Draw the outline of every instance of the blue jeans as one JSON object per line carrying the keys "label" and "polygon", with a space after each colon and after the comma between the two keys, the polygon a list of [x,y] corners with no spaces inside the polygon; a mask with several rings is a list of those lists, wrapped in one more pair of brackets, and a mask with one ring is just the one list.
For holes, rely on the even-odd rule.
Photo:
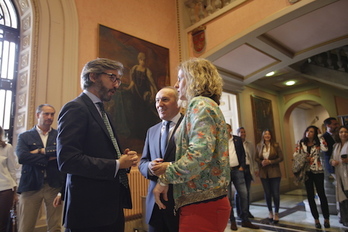
{"label": "blue jeans", "polygon": [[[248,204],[248,213],[249,215],[250,199],[250,193],[251,183],[253,179],[253,178],[250,172],[250,167],[251,166],[247,165],[245,170],[244,171],[244,176],[247,190]],[[238,192],[236,192],[234,198],[234,200],[237,212],[237,214],[240,218],[241,212],[241,208],[239,196]]]}
{"label": "blue jeans", "polygon": [[231,210],[230,219],[231,222],[236,220],[235,219],[233,209],[233,196],[231,188],[233,183],[234,186],[239,196],[239,203],[235,204],[240,204],[241,208],[241,211],[240,216],[243,222],[249,221],[248,216],[249,207],[248,198],[248,194],[246,184],[245,182],[244,171],[240,171],[236,168],[237,169],[231,169],[231,173],[230,171],[231,177],[231,181],[228,190],[229,190],[228,194],[231,206]]}
{"label": "blue jeans", "polygon": [[274,202],[275,213],[277,213],[279,212],[280,200],[280,182],[281,178],[279,177],[275,177],[277,178],[261,178],[261,180],[264,190],[264,194],[266,202],[269,212],[272,212],[272,197]]}

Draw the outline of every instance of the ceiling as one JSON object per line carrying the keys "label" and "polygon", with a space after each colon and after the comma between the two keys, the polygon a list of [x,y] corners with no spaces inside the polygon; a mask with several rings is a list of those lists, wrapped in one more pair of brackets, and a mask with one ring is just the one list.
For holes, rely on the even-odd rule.
{"label": "ceiling", "polygon": [[[324,84],[348,91],[348,72],[343,69],[344,62],[340,60],[339,67],[328,67],[337,63],[337,53],[345,59],[348,57],[348,0],[324,0],[311,3],[290,12],[272,16],[258,25],[255,29],[228,44],[218,51],[208,57],[218,68],[224,79],[225,84],[233,86],[240,86],[249,85],[275,92],[281,92],[320,84]],[[290,86],[283,85],[286,80],[294,80],[296,85]],[[271,71],[275,71],[274,75],[270,77],[264,76]],[[323,59],[327,59],[330,65],[323,66]],[[330,59],[332,54],[336,59]],[[309,105],[315,103],[309,101]]]}

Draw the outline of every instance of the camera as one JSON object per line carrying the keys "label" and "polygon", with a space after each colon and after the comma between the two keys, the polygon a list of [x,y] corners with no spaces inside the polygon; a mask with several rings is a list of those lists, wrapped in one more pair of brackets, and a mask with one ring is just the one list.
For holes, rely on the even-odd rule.
{"label": "camera", "polygon": [[347,158],[348,156],[348,154],[343,154],[342,153],[341,158]]}

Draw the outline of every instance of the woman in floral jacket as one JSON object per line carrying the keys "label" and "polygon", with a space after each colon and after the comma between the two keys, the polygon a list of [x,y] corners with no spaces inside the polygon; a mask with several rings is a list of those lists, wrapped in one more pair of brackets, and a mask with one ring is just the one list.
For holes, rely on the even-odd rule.
{"label": "woman in floral jacket", "polygon": [[178,80],[174,87],[178,90],[179,99],[189,102],[186,113],[175,135],[176,143],[176,162],[167,166],[164,173],[159,176],[158,183],[154,190],[155,199],[160,209],[165,207],[160,200],[160,194],[164,192],[164,199],[166,199],[166,185],[169,183],[173,184],[174,191],[175,207],[180,209],[180,215],[179,226],[180,232],[205,231],[224,231],[227,225],[230,213],[230,205],[227,196],[227,187],[230,181],[229,171],[228,140],[227,129],[223,114],[219,108],[220,99],[222,91],[222,80],[215,66],[206,59],[192,59],[182,63],[179,67]]}
{"label": "woman in floral jacket", "polygon": [[324,188],[324,172],[322,164],[320,158],[320,152],[328,149],[325,141],[322,136],[318,137],[319,129],[315,126],[308,126],[305,131],[303,137],[298,143],[296,149],[301,149],[305,152],[307,152],[307,161],[305,161],[310,163],[306,167],[305,187],[307,192],[307,196],[310,208],[312,215],[315,220],[315,228],[322,228],[319,219],[319,215],[316,204],[315,200],[315,196],[314,185],[318,195],[320,199],[320,204],[321,208],[324,218],[324,224],[325,228],[330,228],[329,217],[329,212],[328,203]]}

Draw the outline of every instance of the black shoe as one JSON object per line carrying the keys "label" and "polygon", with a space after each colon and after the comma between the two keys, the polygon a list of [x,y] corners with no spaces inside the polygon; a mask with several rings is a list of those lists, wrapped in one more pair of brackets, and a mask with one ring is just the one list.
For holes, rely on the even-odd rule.
{"label": "black shoe", "polygon": [[315,223],[315,227],[318,229],[322,228],[321,227],[321,224],[319,223]]}
{"label": "black shoe", "polygon": [[230,229],[234,231],[238,230],[237,226],[235,221],[232,221],[231,224]]}
{"label": "black shoe", "polygon": [[244,221],[246,222],[242,222],[242,227],[244,227],[254,229],[259,229],[259,226],[253,224],[249,221]]}
{"label": "black shoe", "polygon": [[348,227],[348,222],[343,222],[345,223],[341,223],[346,227]]}
{"label": "black shoe", "polygon": [[249,211],[248,216],[248,218],[254,219],[255,218]]}

